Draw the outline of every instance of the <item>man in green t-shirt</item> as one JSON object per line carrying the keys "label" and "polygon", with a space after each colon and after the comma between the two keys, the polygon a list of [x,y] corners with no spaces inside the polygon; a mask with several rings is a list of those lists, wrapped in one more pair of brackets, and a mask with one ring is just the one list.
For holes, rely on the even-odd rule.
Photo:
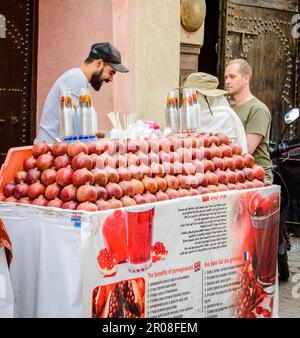
{"label": "man in green t-shirt", "polygon": [[250,88],[250,82],[252,75],[252,70],[248,62],[242,59],[235,59],[230,62],[225,71],[225,86],[228,93],[235,100],[235,105],[232,107],[241,120],[245,128],[247,140],[248,152],[253,155],[256,164],[262,166],[265,170],[267,180],[272,181],[273,177],[271,169],[272,168],[272,164],[269,153],[269,142],[271,122],[271,115],[269,110],[265,104],[252,95]]}

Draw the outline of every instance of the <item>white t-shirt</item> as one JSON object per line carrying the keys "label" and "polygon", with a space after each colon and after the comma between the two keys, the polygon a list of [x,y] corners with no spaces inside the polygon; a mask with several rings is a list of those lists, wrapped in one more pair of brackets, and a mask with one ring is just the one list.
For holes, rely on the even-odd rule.
{"label": "white t-shirt", "polygon": [[204,132],[224,132],[229,138],[231,142],[236,142],[240,144],[244,153],[248,153],[246,134],[243,125],[241,121],[233,109],[228,106],[220,106],[218,107],[211,107],[211,110],[214,116],[212,116],[209,110],[210,109],[202,110],[200,114],[201,118],[201,126],[197,131]]}
{"label": "white t-shirt", "polygon": [[70,91],[72,96],[73,103],[74,103],[78,106],[79,102],[80,90],[82,88],[88,88],[89,83],[86,77],[83,72],[80,68],[74,68],[69,70],[60,76],[53,85],[49,92],[44,105],[40,123],[40,128],[39,133],[35,139],[33,143],[37,143],[43,140],[50,144],[59,141],[60,123],[60,96],[62,91]]}

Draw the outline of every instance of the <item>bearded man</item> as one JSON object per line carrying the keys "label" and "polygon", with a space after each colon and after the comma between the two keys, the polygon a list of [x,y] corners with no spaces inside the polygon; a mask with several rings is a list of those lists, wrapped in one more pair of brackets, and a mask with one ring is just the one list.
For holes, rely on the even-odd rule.
{"label": "bearded man", "polygon": [[73,103],[77,106],[79,105],[80,89],[88,89],[90,83],[95,91],[99,91],[102,85],[113,81],[114,75],[118,72],[127,73],[128,69],[121,63],[121,55],[118,49],[108,42],[104,42],[102,43],[97,43],[92,45],[89,55],[80,68],[73,68],[67,71],[58,78],[50,90],[46,99],[41,117],[39,133],[33,142],[36,143],[43,141],[50,144],[59,141],[60,121],[60,114],[61,110],[60,105],[60,96],[63,91],[67,91],[71,92]]}

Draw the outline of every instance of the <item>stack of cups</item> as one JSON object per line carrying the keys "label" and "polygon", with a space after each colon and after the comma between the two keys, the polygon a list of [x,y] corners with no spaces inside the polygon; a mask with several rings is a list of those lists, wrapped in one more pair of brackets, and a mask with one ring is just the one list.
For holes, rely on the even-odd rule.
{"label": "stack of cups", "polygon": [[[196,126],[197,122],[196,119],[196,115],[193,103],[192,90],[189,88],[184,88],[183,93],[183,116],[185,116],[186,122],[186,131],[188,132],[192,132],[197,130]],[[184,127],[183,130],[185,129]]]}
{"label": "stack of cups", "polygon": [[197,98],[197,93],[195,89],[193,88],[184,88],[183,91],[183,100],[182,98],[183,104],[181,108],[180,117],[181,124],[180,122],[180,128],[182,132],[188,132],[190,133],[195,132],[200,128],[201,124],[200,114],[201,112],[201,108]]}
{"label": "stack of cups", "polygon": [[72,137],[76,134],[75,127],[75,111],[72,100],[71,93],[70,91],[62,91],[61,94],[61,104],[60,125],[60,139],[64,139]]}
{"label": "stack of cups", "polygon": [[87,89],[82,88],[80,92],[79,105],[78,119],[79,131],[80,136],[85,137],[92,137],[96,135],[97,127],[97,116],[94,108],[92,104],[90,91]]}
{"label": "stack of cups", "polygon": [[175,92],[172,91],[168,93],[167,101],[166,114],[166,126],[172,129],[172,130],[175,134],[179,129],[179,122],[178,103],[178,97]]}
{"label": "stack of cups", "polygon": [[192,92],[193,104],[195,112],[195,124],[196,130],[200,128],[201,126],[201,107],[199,102],[198,101],[198,97],[196,89],[192,88],[191,90]]}

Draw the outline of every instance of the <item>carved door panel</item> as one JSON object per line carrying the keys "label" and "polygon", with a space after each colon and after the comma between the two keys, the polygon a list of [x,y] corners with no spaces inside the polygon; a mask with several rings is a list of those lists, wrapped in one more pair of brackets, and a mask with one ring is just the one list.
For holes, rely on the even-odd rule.
{"label": "carved door panel", "polygon": [[0,165],[4,160],[8,149],[12,147],[22,146],[31,144],[35,133],[35,116],[36,88],[35,69],[36,65],[35,58],[36,55],[35,50],[36,18],[37,16],[36,1],[32,0],[12,0],[8,1],[0,1],[0,11],[5,32],[0,38],[0,144]]}
{"label": "carved door panel", "polygon": [[[296,2],[291,0],[276,0],[272,1],[260,0],[223,0],[221,5],[223,9],[220,25],[219,61],[220,69],[219,78],[224,86],[224,71],[226,66],[231,59],[240,58],[246,59],[253,67],[253,77],[251,87],[252,93],[265,103],[272,113],[272,121],[271,138],[274,142],[279,140],[284,127],[283,118],[284,114],[290,108],[298,104],[299,53],[299,41],[292,36],[293,23],[292,18],[298,11],[298,6]],[[288,131],[284,134],[285,138],[294,137],[297,133],[300,137],[300,131],[293,124]]]}

